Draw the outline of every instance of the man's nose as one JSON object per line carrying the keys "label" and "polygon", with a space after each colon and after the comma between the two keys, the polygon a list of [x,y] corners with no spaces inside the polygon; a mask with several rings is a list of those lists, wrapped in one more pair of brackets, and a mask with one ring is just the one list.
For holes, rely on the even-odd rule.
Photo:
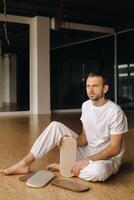
{"label": "man's nose", "polygon": [[93,88],[91,87],[89,87],[89,92],[92,92],[93,90]]}

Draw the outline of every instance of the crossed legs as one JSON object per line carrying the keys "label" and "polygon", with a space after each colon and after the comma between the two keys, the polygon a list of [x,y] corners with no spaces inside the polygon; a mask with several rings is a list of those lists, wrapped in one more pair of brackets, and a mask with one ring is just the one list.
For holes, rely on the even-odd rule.
{"label": "crossed legs", "polygon": [[[62,137],[66,135],[70,136],[74,138],[78,137],[77,134],[63,124],[59,122],[54,121],[47,127],[37,139],[32,147],[30,151],[22,160],[8,168],[0,170],[0,172],[1,172],[7,175],[16,174],[25,174],[30,172],[30,168],[32,163],[36,160],[41,158],[48,152],[58,144]],[[114,174],[118,171],[118,167],[114,165],[113,161],[111,160],[108,160],[104,161],[90,161],[88,165],[80,171],[79,175],[78,177],[85,180],[90,181],[103,181],[113,174]],[[90,155],[89,154],[88,146],[83,146],[85,147],[78,147],[77,150],[77,160],[80,160]],[[55,163],[48,166],[47,165],[47,169],[54,170],[59,170],[59,164]]]}

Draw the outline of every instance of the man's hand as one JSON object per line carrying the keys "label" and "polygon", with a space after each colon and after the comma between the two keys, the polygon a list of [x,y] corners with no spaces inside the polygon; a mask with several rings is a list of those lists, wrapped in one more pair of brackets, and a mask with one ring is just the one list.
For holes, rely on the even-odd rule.
{"label": "man's hand", "polygon": [[81,169],[82,169],[88,165],[89,163],[88,159],[84,159],[86,160],[81,160],[76,162],[73,166],[71,172],[75,175],[73,176],[78,176]]}
{"label": "man's hand", "polygon": [[64,138],[67,137],[71,137],[68,135],[64,135],[66,136],[61,137],[59,142],[57,144],[58,147],[61,148],[63,141]]}
{"label": "man's hand", "polygon": [[84,146],[88,144],[85,132],[84,128],[83,127],[83,132],[78,136],[76,140],[77,144],[77,146]]}

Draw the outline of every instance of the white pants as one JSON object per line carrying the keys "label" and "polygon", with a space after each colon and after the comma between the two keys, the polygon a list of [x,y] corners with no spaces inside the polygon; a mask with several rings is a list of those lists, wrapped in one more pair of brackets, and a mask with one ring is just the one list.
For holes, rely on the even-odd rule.
{"label": "white pants", "polygon": [[[61,138],[61,137],[65,137],[63,136],[68,135],[76,139],[78,136],[75,132],[70,129],[63,124],[59,122],[54,121],[49,124],[49,125],[42,133],[35,142],[31,150],[32,154],[34,155],[35,159],[39,159],[42,157],[49,151],[57,145]],[[112,160],[100,160],[98,161],[89,161],[89,163],[86,167],[81,170],[79,174],[79,178],[83,179],[87,181],[103,181],[109,177],[110,175],[114,174],[118,171],[118,167],[116,166]],[[87,146],[79,147],[77,149],[77,160],[81,160],[88,157],[89,156],[88,145]]]}

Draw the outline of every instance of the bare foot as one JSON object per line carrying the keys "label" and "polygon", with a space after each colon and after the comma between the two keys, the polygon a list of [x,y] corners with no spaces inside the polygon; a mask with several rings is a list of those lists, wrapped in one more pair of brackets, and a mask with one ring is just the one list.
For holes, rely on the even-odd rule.
{"label": "bare foot", "polygon": [[45,168],[48,170],[55,171],[59,171],[59,164],[58,163],[54,163],[49,165]]}
{"label": "bare foot", "polygon": [[5,169],[1,169],[0,172],[1,173],[5,174],[6,175],[21,174],[26,174],[30,172],[30,166],[27,164],[22,160],[20,162],[16,163],[16,164],[11,166],[11,167]]}

